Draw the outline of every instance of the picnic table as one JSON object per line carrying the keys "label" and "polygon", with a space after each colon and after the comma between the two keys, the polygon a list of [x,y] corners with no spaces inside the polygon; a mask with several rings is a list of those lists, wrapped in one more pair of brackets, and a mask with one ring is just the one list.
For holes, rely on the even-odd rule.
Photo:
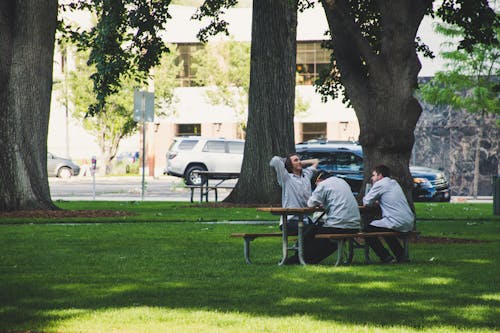
{"label": "picnic table", "polygon": [[[218,189],[231,189],[235,186],[225,184],[225,181],[239,178],[240,172],[225,172],[204,171],[200,171],[202,170],[193,172],[201,176],[201,183],[196,185],[186,185],[191,191],[190,197],[190,201],[193,202],[194,192],[197,188],[200,192],[200,202],[203,202],[203,197],[207,203],[208,201],[208,195],[210,191],[214,191],[215,198],[215,202],[219,201],[218,200]],[[219,180],[214,184],[210,184],[208,180]]]}
{"label": "picnic table", "polygon": [[[360,248],[364,250],[365,263],[371,263],[369,255],[369,247],[365,239],[371,237],[378,237],[395,236],[403,239],[403,244],[405,260],[409,260],[409,238],[418,236],[419,232],[415,231],[407,232],[364,232],[367,223],[380,213],[379,207],[358,206],[362,217],[361,227],[359,232],[350,234],[317,234],[314,238],[322,238],[337,242],[338,246],[335,266],[342,264],[351,264],[353,257],[355,248]],[[297,251],[299,261],[302,265],[306,264],[304,260],[303,237],[303,219],[305,215],[310,215],[318,211],[323,213],[312,222],[316,223],[324,214],[323,208],[317,207],[302,207],[294,208],[272,207],[259,207],[257,211],[268,212],[274,215],[280,215],[283,221],[287,221],[287,215],[299,215],[298,231],[296,235],[288,233],[286,223],[283,223],[281,232],[263,233],[233,233],[231,237],[240,237],[244,239],[244,255],[246,263],[251,264],[250,255],[250,242],[259,237],[280,237],[282,241],[282,258],[278,265],[284,265],[287,258],[289,250]],[[289,245],[289,236],[297,236],[297,244]]]}

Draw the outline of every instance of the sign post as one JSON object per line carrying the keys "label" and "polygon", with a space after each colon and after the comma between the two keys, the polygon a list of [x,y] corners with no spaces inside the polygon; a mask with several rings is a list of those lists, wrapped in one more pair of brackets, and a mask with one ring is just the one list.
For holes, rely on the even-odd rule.
{"label": "sign post", "polygon": [[133,117],[134,121],[138,122],[142,121],[142,184],[141,199],[144,200],[145,182],[145,163],[146,131],[145,122],[154,122],[154,93],[152,93],[135,89],[134,92],[134,113]]}

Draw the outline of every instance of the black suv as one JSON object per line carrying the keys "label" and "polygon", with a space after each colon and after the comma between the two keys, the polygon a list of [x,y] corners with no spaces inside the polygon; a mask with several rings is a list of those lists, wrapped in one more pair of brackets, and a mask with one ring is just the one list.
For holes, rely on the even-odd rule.
{"label": "black suv", "polygon": [[[296,153],[303,159],[317,158],[319,161],[318,170],[327,172],[344,179],[348,182],[355,196],[359,193],[363,180],[363,155],[362,148],[357,142],[333,141],[319,141],[296,144]],[[443,172],[433,169],[424,167],[412,166],[410,170],[414,182],[413,201],[439,201],[450,202],[450,197],[449,184]]]}

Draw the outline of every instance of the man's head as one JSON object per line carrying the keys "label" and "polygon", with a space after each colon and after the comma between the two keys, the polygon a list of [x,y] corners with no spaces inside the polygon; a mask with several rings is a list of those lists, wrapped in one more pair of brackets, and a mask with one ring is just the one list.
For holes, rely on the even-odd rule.
{"label": "man's head", "polygon": [[331,177],[331,174],[330,174],[326,172],[319,172],[318,176],[315,179],[315,184],[317,185],[323,181]]}
{"label": "man's head", "polygon": [[383,165],[376,165],[372,170],[371,180],[373,184],[381,179],[385,177],[390,177],[390,170],[387,166]]}
{"label": "man's head", "polygon": [[285,167],[289,173],[296,173],[300,174],[302,170],[302,165],[299,157],[296,153],[292,153],[287,156],[285,162]]}

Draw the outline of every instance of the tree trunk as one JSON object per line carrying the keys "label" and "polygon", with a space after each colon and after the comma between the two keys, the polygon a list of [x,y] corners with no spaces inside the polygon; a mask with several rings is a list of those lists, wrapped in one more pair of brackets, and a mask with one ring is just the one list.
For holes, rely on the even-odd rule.
{"label": "tree trunk", "polygon": [[47,139],[52,83],[53,56],[57,13],[57,0],[0,1],[0,120],[0,143],[2,150],[0,157],[0,211],[39,209],[56,209],[51,199],[47,175]]}
{"label": "tree trunk", "polygon": [[481,143],[483,135],[484,129],[484,124],[481,124],[480,119],[484,119],[485,113],[483,112],[477,119],[476,123],[477,133],[476,145],[475,150],[474,165],[473,188],[473,198],[477,200],[479,184],[480,169]]}
{"label": "tree trunk", "polygon": [[277,184],[276,176],[269,165],[269,161],[273,155],[285,156],[287,153],[294,152],[294,128],[293,124],[295,91],[297,2],[286,0],[262,0],[253,2],[251,60],[247,133],[241,175],[235,188],[225,201],[235,203],[242,203],[277,204],[281,202],[281,192]]}
{"label": "tree trunk", "polygon": [[[417,30],[428,6],[432,5],[432,1],[419,1],[409,0],[377,2],[380,18],[380,34],[376,45],[362,35],[358,21],[352,18],[348,0],[322,0],[332,36],[332,44],[341,78],[341,82],[355,110],[360,126],[360,142],[363,147],[365,183],[369,180],[371,170],[375,165],[384,164],[390,167],[393,176],[402,186],[409,202],[413,206],[411,191],[413,185],[409,169],[409,161],[414,142],[414,130],[422,110],[420,105],[413,95],[417,85],[417,76],[421,66],[417,56],[414,42]],[[361,196],[365,193],[363,185]]]}

